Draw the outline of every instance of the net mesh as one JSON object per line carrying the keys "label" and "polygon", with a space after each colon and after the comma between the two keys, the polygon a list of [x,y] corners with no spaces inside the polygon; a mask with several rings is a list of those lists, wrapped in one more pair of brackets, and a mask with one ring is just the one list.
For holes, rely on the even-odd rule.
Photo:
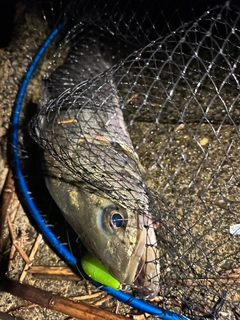
{"label": "net mesh", "polygon": [[[193,22],[182,23],[180,28],[161,36],[156,20],[150,13],[143,16],[137,14],[137,8],[129,3],[130,7],[120,6],[121,2],[94,5],[91,1],[84,6],[76,4],[75,16],[67,26],[67,31],[59,50],[65,51],[68,46],[68,53],[63,63],[43,83],[40,113],[32,120],[30,131],[35,140],[46,152],[45,161],[55,165],[47,172],[77,186],[84,186],[87,191],[107,198],[125,208],[133,209],[150,219],[145,224],[147,232],[156,234],[157,243],[145,243],[154,248],[157,274],[154,279],[159,285],[160,304],[165,308],[195,317],[200,316],[210,318],[239,319],[240,307],[239,283],[240,279],[239,200],[239,71],[240,13],[239,8],[228,2],[208,10]],[[146,263],[152,264],[151,254]],[[80,24],[74,19],[82,17]],[[116,50],[121,45],[122,50]]]}

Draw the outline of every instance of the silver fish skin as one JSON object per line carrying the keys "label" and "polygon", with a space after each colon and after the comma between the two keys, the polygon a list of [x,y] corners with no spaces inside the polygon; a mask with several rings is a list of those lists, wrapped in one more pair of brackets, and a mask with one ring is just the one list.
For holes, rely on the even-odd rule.
{"label": "silver fish skin", "polygon": [[[134,148],[125,124],[116,89],[110,75],[107,82],[104,74],[100,81],[86,82],[85,80],[112,67],[104,58],[97,43],[90,40],[90,44],[79,46],[71,51],[64,64],[55,71],[44,88],[42,101],[45,102],[36,118],[32,122],[32,134],[37,142],[45,149],[44,160],[45,180],[50,193],[68,221],[91,254],[97,257],[117,280],[121,283],[133,285],[140,264],[145,277],[141,285],[149,288],[149,298],[154,297],[158,291],[158,282],[151,279],[156,280],[159,273],[159,265],[155,261],[158,256],[156,245],[157,241],[151,221],[151,216],[145,182],[143,178],[144,172]],[[81,79],[83,84],[74,87]],[[90,91],[96,88],[94,96]],[[148,260],[152,262],[145,263]]]}

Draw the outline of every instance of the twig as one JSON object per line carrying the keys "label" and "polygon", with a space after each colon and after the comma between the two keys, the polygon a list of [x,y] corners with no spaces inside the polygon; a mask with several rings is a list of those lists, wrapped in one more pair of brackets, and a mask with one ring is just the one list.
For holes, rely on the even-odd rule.
{"label": "twig", "polygon": [[134,102],[132,101],[137,98],[139,95],[137,92],[136,94],[134,94],[128,99],[127,99],[126,103]]}
{"label": "twig", "polygon": [[98,298],[100,295],[100,297],[106,294],[102,291],[94,293],[93,293],[89,295],[79,296],[72,297],[71,300],[76,301],[86,300],[89,299]]}
{"label": "twig", "polygon": [[[8,210],[12,200],[13,194],[15,190],[14,182],[13,178],[12,171],[9,169],[5,183],[1,194],[0,207],[0,217],[1,215],[0,222],[0,234],[2,237],[4,225],[6,221],[7,213]],[[2,239],[0,239],[0,249],[2,252]]]}
{"label": "twig", "polygon": [[[40,234],[39,233],[36,239],[30,254],[29,257],[29,258],[32,264],[32,262],[38,249],[40,244],[41,244],[42,240],[42,235]],[[27,274],[27,271],[25,271],[29,268],[29,264],[26,264],[23,270],[19,280],[21,284],[23,282]]]}
{"label": "twig", "polygon": [[10,309],[12,310],[8,312],[11,312],[11,314],[15,315],[15,314],[25,310],[26,310],[30,311],[29,310],[34,308],[39,307],[39,305],[35,303],[31,303],[31,302],[27,304],[23,306],[23,305],[15,307],[14,309]]}
{"label": "twig", "polygon": [[[0,210],[1,214],[0,229],[0,235],[4,234],[3,233],[3,228],[6,220],[7,220],[10,234],[12,239],[12,242],[15,248],[19,251],[26,263],[30,264],[30,261],[27,255],[24,250],[20,246],[14,231],[13,228],[11,220],[9,216],[8,211],[13,199],[14,191],[15,193],[15,188],[13,176],[11,169],[9,169],[5,183],[3,189],[1,196]],[[3,250],[3,246],[2,239],[0,239],[0,248],[1,252]],[[13,250],[11,250],[12,254]]]}
{"label": "twig", "polygon": [[42,290],[29,285],[24,284],[20,284],[19,282],[11,280],[5,276],[2,276],[0,284],[0,291],[3,291],[19,297],[26,300],[56,311],[59,311],[73,317],[83,320],[122,320],[127,319],[126,317],[114,314],[110,312],[99,309],[95,307],[89,306],[83,303],[75,303],[70,300],[51,293],[47,291]]}
{"label": "twig", "polygon": [[92,302],[91,305],[96,306],[101,306],[104,302],[108,301],[112,298],[111,296],[107,294],[108,295],[103,296],[102,298],[97,300],[97,301]]}
{"label": "twig", "polygon": [[14,245],[21,255],[22,257],[28,265],[31,265],[32,261],[30,260],[28,256],[25,252],[20,245],[18,241],[15,233],[13,229],[12,223],[9,216],[7,214],[7,220],[10,234],[11,234],[12,241],[13,245]]}
{"label": "twig", "polygon": [[49,266],[31,266],[30,268],[26,270],[27,273],[31,273],[32,274],[36,277],[40,278],[44,277],[45,279],[48,278],[48,279],[51,278],[64,280],[66,277],[65,281],[66,280],[78,281],[82,279],[81,278],[73,272],[72,272],[70,268],[63,266],[59,267]]}
{"label": "twig", "polygon": [[2,215],[5,214],[5,217],[8,209],[15,190],[14,182],[13,177],[12,171],[9,169],[7,176],[2,192],[1,197],[1,201],[0,208]]}

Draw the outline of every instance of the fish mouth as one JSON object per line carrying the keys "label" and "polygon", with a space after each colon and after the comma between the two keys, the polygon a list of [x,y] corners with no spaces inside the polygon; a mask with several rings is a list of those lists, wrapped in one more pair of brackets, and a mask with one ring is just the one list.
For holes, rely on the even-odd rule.
{"label": "fish mouth", "polygon": [[132,257],[131,262],[128,267],[127,273],[126,284],[131,282],[131,288],[136,295],[149,300],[154,298],[158,294],[159,288],[159,272],[160,274],[159,255],[157,245],[157,241],[154,226],[151,218],[145,214],[141,214],[137,213],[139,228],[138,244]]}

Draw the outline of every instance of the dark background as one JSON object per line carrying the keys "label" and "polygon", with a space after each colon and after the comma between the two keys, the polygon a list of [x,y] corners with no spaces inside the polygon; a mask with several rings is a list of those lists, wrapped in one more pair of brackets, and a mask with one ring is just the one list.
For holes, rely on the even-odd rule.
{"label": "dark background", "polygon": [[[157,27],[161,30],[174,30],[184,21],[194,20],[206,10],[218,4],[222,4],[226,2],[225,0],[162,0],[149,1],[131,0],[130,2],[133,9],[138,7],[138,14],[145,14],[148,10],[155,22],[157,19]],[[41,10],[45,12],[54,12],[56,21],[64,7],[72,1],[68,0],[59,1],[61,0],[24,0],[26,1],[18,0],[0,0],[0,46],[3,47],[7,45],[11,37],[13,30],[13,25],[16,8],[19,2],[24,2],[26,7],[29,6],[38,6],[37,10]],[[91,8],[95,4],[99,5],[100,11],[108,0],[74,0],[79,9],[87,5]],[[110,13],[112,9],[116,5],[116,1],[109,1],[108,7]],[[129,0],[120,0],[119,3],[124,8],[128,5],[129,7]],[[129,12],[129,16],[131,16],[132,12]],[[151,8],[149,11],[149,5]]]}

